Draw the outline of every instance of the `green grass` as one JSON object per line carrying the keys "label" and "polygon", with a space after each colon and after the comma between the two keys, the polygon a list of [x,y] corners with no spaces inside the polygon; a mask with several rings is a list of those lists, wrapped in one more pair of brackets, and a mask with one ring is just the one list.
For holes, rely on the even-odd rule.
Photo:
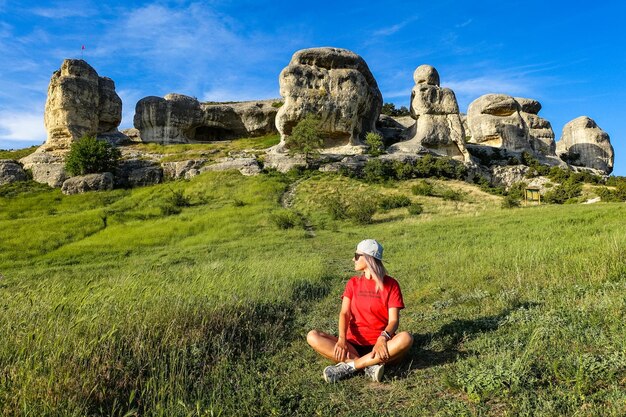
{"label": "green grass", "polygon": [[[374,186],[336,175],[316,174],[300,180],[292,209],[300,221],[287,230],[277,227],[271,216],[282,212],[279,197],[293,179],[279,174],[245,177],[233,172],[209,172],[189,180],[136,189],[68,196],[50,188],[27,185],[0,196],[0,416],[162,415],[167,416],[253,415],[620,416],[626,414],[626,265],[625,205],[620,203],[500,209],[501,199],[457,181],[432,181],[437,189],[457,191],[460,201],[411,193],[417,180]],[[387,369],[383,384],[372,383],[360,376],[331,386],[323,382],[320,371],[329,363],[306,346],[305,335],[312,328],[336,333],[340,295],[351,272],[351,257],[357,242],[370,236],[384,243],[388,269],[401,283],[407,309],[401,313],[401,328],[414,334],[415,343],[405,364]],[[412,216],[404,206],[376,213],[371,225],[357,225],[348,220],[333,220],[324,202],[335,192],[354,198],[402,195],[425,208],[423,214]],[[190,204],[175,215],[162,214],[173,192],[182,192]]]}
{"label": "green grass", "polygon": [[4,150],[0,149],[0,159],[7,159],[18,160],[31,154],[40,147],[36,145],[30,147],[17,150]]}
{"label": "green grass", "polygon": [[230,152],[240,152],[245,151],[255,154],[261,154],[261,151],[279,143],[280,141],[280,135],[276,134],[269,134],[264,136],[251,138],[244,138],[233,140],[215,141],[210,143],[200,144],[187,144],[165,145],[156,144],[152,143],[148,144],[135,144],[126,147],[129,149],[133,149],[147,153],[162,155],[161,162],[170,162],[179,161],[197,158],[204,158],[211,161],[228,156]]}

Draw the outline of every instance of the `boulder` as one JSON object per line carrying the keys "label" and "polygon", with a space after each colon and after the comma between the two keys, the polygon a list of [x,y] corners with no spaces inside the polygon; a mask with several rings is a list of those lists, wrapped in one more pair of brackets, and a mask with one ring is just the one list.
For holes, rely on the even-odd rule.
{"label": "boulder", "polygon": [[553,130],[549,121],[538,116],[538,113],[542,107],[539,101],[532,99],[515,97],[514,99],[520,104],[520,115],[526,124],[531,148],[538,154],[545,156],[556,156],[555,151],[556,150],[555,135]]}
{"label": "boulder", "polygon": [[275,118],[278,111],[275,100],[256,101],[232,103],[201,103],[195,98],[178,94],[168,94],[163,98],[150,96],[142,99],[137,103],[134,124],[142,141],[164,144],[187,143],[194,143],[257,136],[275,132]]}
{"label": "boulder", "polygon": [[470,143],[475,143],[515,151],[533,151],[530,142],[528,128],[520,112],[522,107],[513,97],[501,94],[488,94],[482,96],[470,103],[467,116],[467,120],[471,135]]}
{"label": "boulder", "polygon": [[385,144],[392,144],[408,138],[408,133],[415,122],[410,116],[394,117],[382,114],[381,114],[376,124],[376,128],[383,137]]}
{"label": "boulder", "polygon": [[47,151],[42,145],[33,153],[23,158],[19,162],[23,164],[24,169],[31,171],[33,180],[37,182],[47,184],[51,187],[60,188],[65,180],[69,177],[65,170],[65,157],[68,151],[67,149]]}
{"label": "boulder", "polygon": [[217,171],[238,170],[242,174],[246,176],[258,175],[261,171],[261,168],[258,162],[255,158],[237,158],[227,157],[225,158],[221,158],[214,164],[204,166],[198,170],[201,172],[212,171]]}
{"label": "boulder", "polygon": [[0,186],[3,185],[19,181],[27,181],[28,177],[21,164],[13,160],[4,159],[0,161]]}
{"label": "boulder", "polygon": [[128,159],[119,161],[115,174],[115,186],[130,188],[138,186],[144,186],[157,184],[162,182],[163,176],[163,170],[157,162],[139,159]]}
{"label": "boulder", "polygon": [[614,151],[610,141],[609,135],[598,126],[594,120],[586,116],[581,116],[567,123],[563,128],[561,139],[556,144],[556,152],[560,158],[571,165],[584,167],[599,170],[606,174],[610,174],[613,170],[614,156]]}
{"label": "boulder", "polygon": [[82,193],[90,191],[100,191],[113,189],[113,174],[108,172],[102,173],[90,174],[69,178],[63,182],[62,192],[67,195]]}
{"label": "boulder", "polygon": [[114,82],[109,78],[98,76],[97,72],[84,60],[67,59],[62,62],[61,68],[53,73],[49,84],[44,116],[44,122],[47,132],[47,139],[43,146],[44,150],[70,149],[71,143],[78,140],[86,135],[108,134],[115,133],[121,121],[122,103],[115,90]]}
{"label": "boulder", "polygon": [[196,159],[194,160],[190,160],[169,162],[165,162],[161,164],[163,169],[163,173],[166,178],[173,179],[188,179],[194,177],[200,173],[200,168],[208,161],[205,159]]}
{"label": "boulder", "polygon": [[465,133],[459,111],[458,105],[453,90],[439,87],[439,74],[434,67],[427,65],[421,65],[414,72],[415,85],[412,90],[410,112],[412,117],[416,120],[415,125],[410,132],[409,139],[398,143],[389,148],[389,152],[419,153],[425,150],[438,155],[448,156],[461,161],[469,161],[470,157],[465,147]]}
{"label": "boulder", "polygon": [[276,126],[281,135],[281,143],[277,146],[277,151],[285,151],[285,141],[289,136],[294,126],[307,115],[312,114],[320,118],[321,129],[325,138],[324,149],[330,149],[334,152],[352,153],[356,151],[355,147],[362,147],[364,138],[367,133],[376,131],[376,123],[382,107],[382,97],[377,84],[365,61],[358,55],[346,49],[325,47],[299,50],[294,54],[288,66],[282,70],[279,77],[280,93],[285,102],[280,108],[276,117]]}

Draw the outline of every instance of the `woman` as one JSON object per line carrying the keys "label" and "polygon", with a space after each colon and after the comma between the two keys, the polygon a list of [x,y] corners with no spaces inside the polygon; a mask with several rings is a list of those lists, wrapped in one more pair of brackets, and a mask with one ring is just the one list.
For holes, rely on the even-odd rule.
{"label": "woman", "polygon": [[314,329],[307,334],[307,341],[312,348],[325,357],[334,361],[336,365],[326,367],[323,372],[324,379],[328,382],[334,382],[350,376],[363,369],[367,375],[375,381],[381,381],[385,364],[400,362],[412,345],[413,337],[407,332],[396,333],[399,323],[399,311],[404,305],[400,288],[396,280],[386,274],[386,270],[382,262],[383,247],[373,239],[368,239],[359,243],[353,259],[356,271],[362,271],[364,275],[352,277],[348,282],[342,296],[342,306],[339,316],[338,337]]}

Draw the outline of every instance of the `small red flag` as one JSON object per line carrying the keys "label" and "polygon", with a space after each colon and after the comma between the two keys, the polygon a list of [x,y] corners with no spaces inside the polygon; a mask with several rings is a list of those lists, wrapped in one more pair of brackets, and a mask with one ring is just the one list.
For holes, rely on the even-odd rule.
{"label": "small red flag", "polygon": [[84,44],[83,46],[82,44],[82,50],[86,49],[85,48]]}

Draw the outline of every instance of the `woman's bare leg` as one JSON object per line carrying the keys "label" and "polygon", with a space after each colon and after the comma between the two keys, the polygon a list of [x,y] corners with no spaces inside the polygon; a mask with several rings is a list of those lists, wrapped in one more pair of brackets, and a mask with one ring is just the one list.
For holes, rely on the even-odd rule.
{"label": "woman's bare leg", "polygon": [[[338,340],[336,336],[315,330],[311,330],[307,335],[307,343],[317,352],[328,359],[334,362],[337,362],[334,357],[334,347]],[[354,360],[360,358],[355,348],[350,343],[346,342],[348,349],[348,356],[346,359]]]}
{"label": "woman's bare leg", "polygon": [[[407,332],[402,332],[397,334],[390,340],[387,343],[389,354],[389,359],[384,364],[394,364],[400,362],[408,352],[413,343],[413,338],[411,334]],[[362,369],[368,366],[379,364],[381,361],[379,357],[372,358],[372,354],[367,354],[359,358],[355,359],[354,363],[356,369]],[[332,348],[331,353],[332,355]]]}

